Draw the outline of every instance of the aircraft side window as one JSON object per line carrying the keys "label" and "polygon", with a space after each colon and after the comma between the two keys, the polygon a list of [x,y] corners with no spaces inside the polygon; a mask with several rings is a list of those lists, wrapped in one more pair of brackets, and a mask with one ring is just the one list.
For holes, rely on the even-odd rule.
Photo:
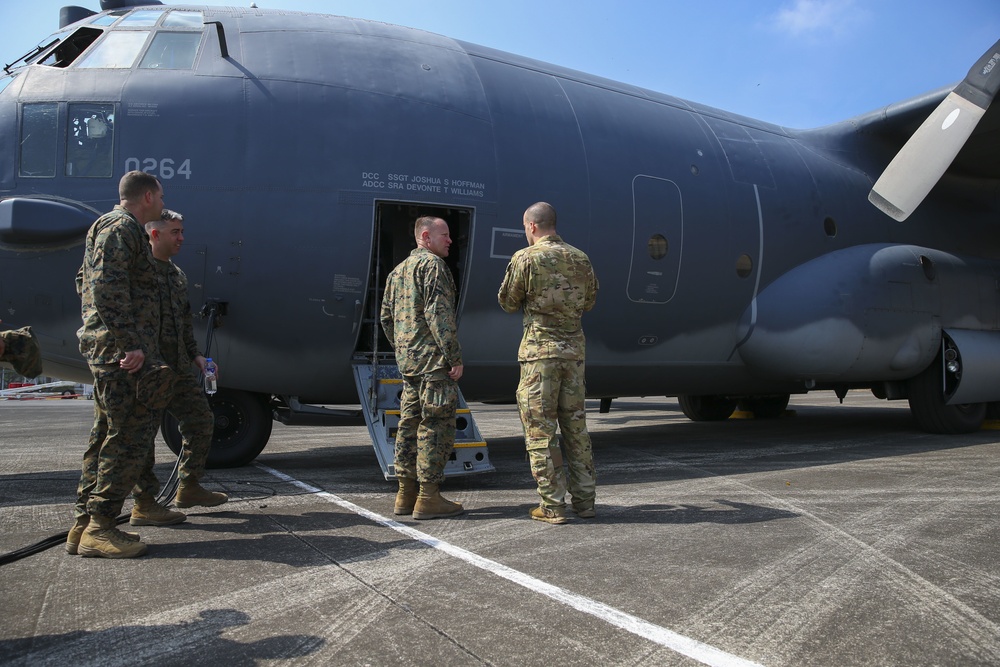
{"label": "aircraft side window", "polygon": [[139,66],[140,69],[189,69],[193,67],[196,54],[202,38],[202,32],[161,32],[157,33]]}
{"label": "aircraft side window", "polygon": [[663,259],[667,254],[669,246],[668,240],[661,234],[658,233],[651,236],[647,244],[650,257],[655,260]]}
{"label": "aircraft side window", "polygon": [[68,106],[68,131],[65,175],[72,177],[106,178],[112,176],[113,166],[114,120],[114,105],[106,103],[73,103]]}
{"label": "aircraft side window", "polygon": [[114,31],[106,34],[103,40],[85,55],[77,67],[83,68],[130,68],[147,39],[149,31]]}
{"label": "aircraft side window", "polygon": [[54,177],[56,160],[58,107],[55,103],[23,104],[21,123],[19,177]]}
{"label": "aircraft side window", "polygon": [[753,260],[749,255],[744,253],[737,258],[736,267],[736,273],[741,278],[748,278],[753,272]]}

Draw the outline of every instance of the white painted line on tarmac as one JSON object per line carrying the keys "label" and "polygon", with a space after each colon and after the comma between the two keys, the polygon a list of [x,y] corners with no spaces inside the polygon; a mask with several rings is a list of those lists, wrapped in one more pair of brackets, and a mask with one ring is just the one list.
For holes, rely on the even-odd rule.
{"label": "white painted line on tarmac", "polygon": [[338,496],[298,480],[265,465],[254,463],[256,467],[281,480],[342,507],[376,523],[396,531],[424,544],[556,601],[667,648],[711,667],[762,667],[757,663],[751,662],[616,609],[607,605],[552,585],[519,571],[434,537],[359,506]]}

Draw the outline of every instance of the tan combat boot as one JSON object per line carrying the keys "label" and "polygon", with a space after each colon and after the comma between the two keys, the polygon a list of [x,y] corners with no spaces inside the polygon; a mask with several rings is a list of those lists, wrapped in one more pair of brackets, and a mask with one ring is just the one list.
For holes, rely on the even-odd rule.
{"label": "tan combat boot", "polygon": [[420,520],[451,517],[463,513],[464,509],[461,504],[447,500],[440,495],[438,484],[426,483],[420,483],[419,493],[412,514],[413,519]]}
{"label": "tan combat boot", "polygon": [[529,511],[532,519],[558,525],[567,523],[564,508],[558,509],[546,508],[538,506]]}
{"label": "tan combat boot", "polygon": [[114,517],[92,516],[81,537],[78,547],[78,553],[84,557],[123,558],[131,558],[143,555],[147,548],[144,543],[127,538],[116,526]]}
{"label": "tan combat boot", "polygon": [[399,489],[395,498],[394,515],[407,515],[412,514],[418,495],[419,483],[414,479],[398,477]]}
{"label": "tan combat boot", "polygon": [[[84,515],[77,518],[73,526],[68,532],[65,547],[67,553],[71,555],[77,555],[81,538],[90,521],[90,515]],[[125,538],[135,542],[140,541],[140,534],[132,532],[119,531]]]}
{"label": "tan combat boot", "polygon": [[130,524],[134,526],[150,525],[155,526],[163,526],[177,524],[186,520],[186,516],[183,512],[172,511],[159,504],[152,495],[144,494],[135,498],[135,504],[131,513]]}
{"label": "tan combat boot", "polygon": [[214,507],[227,502],[228,498],[227,494],[220,492],[212,492],[205,489],[194,479],[189,479],[180,482],[175,496],[174,503],[177,508],[186,508],[194,506]]}

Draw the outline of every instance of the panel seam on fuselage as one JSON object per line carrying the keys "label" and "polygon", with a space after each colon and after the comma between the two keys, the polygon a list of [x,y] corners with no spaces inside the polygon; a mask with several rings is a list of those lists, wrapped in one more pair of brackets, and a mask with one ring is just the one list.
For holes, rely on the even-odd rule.
{"label": "panel seam on fuselage", "polygon": [[731,360],[738,350],[751,336],[755,328],[757,317],[757,301],[762,270],[764,247],[764,232],[762,211],[758,185],[753,183],[758,219],[758,254],[755,280],[750,307],[751,312],[750,316],[750,320],[747,331],[743,338],[736,343],[730,355],[728,360]]}

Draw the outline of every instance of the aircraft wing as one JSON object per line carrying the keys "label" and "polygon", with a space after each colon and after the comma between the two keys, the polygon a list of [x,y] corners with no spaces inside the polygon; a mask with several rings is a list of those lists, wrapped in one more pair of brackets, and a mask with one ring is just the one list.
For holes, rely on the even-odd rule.
{"label": "aircraft wing", "polygon": [[[949,86],[925,94],[915,98],[894,104],[851,120],[857,132],[863,135],[877,138],[880,144],[893,155],[897,154],[931,114],[945,99],[955,86]],[[991,105],[969,137],[945,173],[976,178],[1000,179],[1000,105]]]}

